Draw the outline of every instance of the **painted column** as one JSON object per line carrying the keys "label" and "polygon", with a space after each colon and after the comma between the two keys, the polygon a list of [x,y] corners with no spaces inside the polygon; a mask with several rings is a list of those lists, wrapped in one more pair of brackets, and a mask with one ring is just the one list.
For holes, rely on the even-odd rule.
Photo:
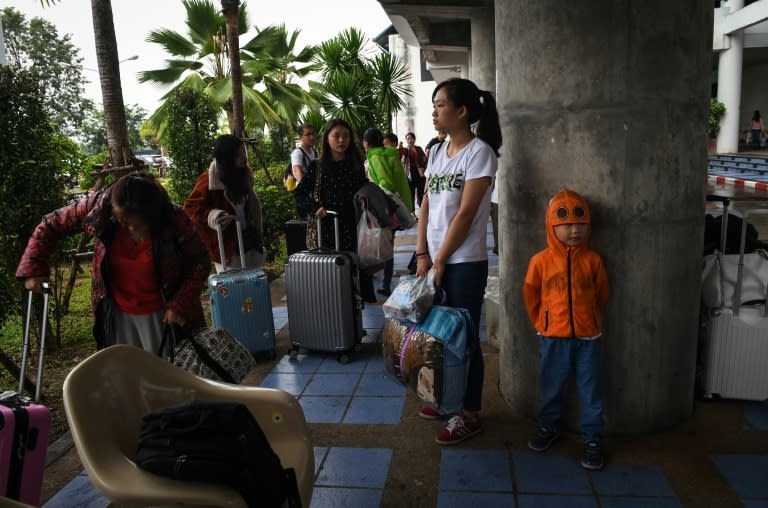
{"label": "painted column", "polygon": [[[498,94],[506,168],[499,185],[502,260],[500,264],[500,391],[513,410],[535,417],[539,390],[537,338],[523,306],[521,290],[530,257],[546,246],[545,211],[550,197],[565,187],[583,194],[593,210],[592,248],[602,255],[610,278],[611,298],[604,310],[604,366],[606,393],[605,416],[608,433],[644,432],[664,428],[690,416],[692,410],[696,357],[706,178],[706,113],[708,109],[713,6],[705,2],[672,3],[662,0],[640,2],[593,0],[588,8],[574,2],[509,0],[495,3],[496,33],[510,34],[496,58]],[[578,413],[564,418],[577,428]]]}
{"label": "painted column", "polygon": [[492,8],[484,7],[473,10],[470,21],[471,31],[471,43],[470,78],[481,89],[489,91],[495,95],[496,91],[495,74],[495,30],[493,12]]}
{"label": "painted column", "polygon": [[[721,153],[738,153],[738,145],[739,133],[744,126],[739,125],[741,103],[743,49],[744,31],[740,30],[728,36],[729,48],[719,53],[718,72],[718,100],[724,104],[726,109],[725,113],[721,120],[721,127],[717,139],[717,151]],[[728,5],[732,13],[744,7],[744,0],[729,0]]]}

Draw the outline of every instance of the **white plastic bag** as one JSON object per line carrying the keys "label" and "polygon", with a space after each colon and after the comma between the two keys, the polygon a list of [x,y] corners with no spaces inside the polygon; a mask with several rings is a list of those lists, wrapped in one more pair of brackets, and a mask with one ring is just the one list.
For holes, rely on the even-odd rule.
{"label": "white plastic bag", "polygon": [[434,276],[434,270],[430,270],[426,277],[418,277],[414,275],[401,276],[399,283],[383,306],[385,318],[418,323],[424,320],[432,307],[435,293]]}
{"label": "white plastic bag", "polygon": [[361,268],[365,268],[379,265],[393,258],[393,240],[390,231],[380,227],[373,215],[364,209],[358,224],[357,235],[358,246],[357,251]]}

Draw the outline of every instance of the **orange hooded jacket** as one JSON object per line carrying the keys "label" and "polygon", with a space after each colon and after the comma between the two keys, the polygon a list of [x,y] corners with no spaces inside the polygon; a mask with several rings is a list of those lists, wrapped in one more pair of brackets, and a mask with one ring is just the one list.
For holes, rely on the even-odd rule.
{"label": "orange hooded jacket", "polygon": [[591,337],[601,334],[603,325],[600,307],[607,302],[609,292],[608,278],[601,257],[595,252],[589,249],[588,244],[591,228],[587,232],[583,242],[576,246],[567,246],[555,237],[554,226],[561,224],[591,223],[591,216],[588,206],[580,195],[570,190],[563,190],[553,197],[547,210],[546,221],[548,248],[536,254],[530,261],[523,288],[523,296],[529,318],[537,332],[543,336],[562,338]]}

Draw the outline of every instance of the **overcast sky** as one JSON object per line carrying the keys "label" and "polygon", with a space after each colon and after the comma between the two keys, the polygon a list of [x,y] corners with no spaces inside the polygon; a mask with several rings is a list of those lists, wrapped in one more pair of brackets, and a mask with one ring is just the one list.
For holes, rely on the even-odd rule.
{"label": "overcast sky", "polygon": [[[169,28],[186,35],[185,10],[180,0],[111,0],[120,60],[139,54],[138,60],[122,62],[120,69],[125,104],[138,104],[150,113],[157,107],[159,100],[168,90],[148,83],[139,84],[136,76],[139,71],[161,68],[167,55],[158,45],[145,42],[146,35],[153,29]],[[273,24],[284,23],[289,30],[300,29],[298,47],[323,41],[352,26],[359,28],[371,39],[391,25],[378,0],[252,0],[247,2],[251,24],[261,28]],[[42,17],[56,25],[60,35],[66,33],[71,34],[73,43],[80,48],[84,68],[97,69],[90,0],[59,0],[55,6],[42,8],[39,0],[0,0],[0,9],[11,6],[25,14],[27,18]],[[91,82],[85,90],[88,95],[95,103],[101,103],[101,93],[97,72],[85,70],[84,74]],[[213,0],[216,5],[220,5],[219,0]],[[248,35],[240,40],[249,40]]]}

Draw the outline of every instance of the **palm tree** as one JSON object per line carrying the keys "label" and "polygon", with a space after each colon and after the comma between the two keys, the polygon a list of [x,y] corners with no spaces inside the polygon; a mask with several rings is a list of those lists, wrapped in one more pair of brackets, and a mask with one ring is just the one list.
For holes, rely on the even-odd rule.
{"label": "palm tree", "polygon": [[[91,0],[93,27],[104,110],[106,121],[110,159],[114,170],[125,172],[136,164],[141,165],[134,157],[129,142],[120,76],[119,61],[111,4],[111,0]],[[106,173],[100,173],[96,183],[97,188],[102,186]],[[45,6],[53,5],[58,0],[40,0],[41,4]]]}
{"label": "palm tree", "polygon": [[222,9],[226,22],[226,40],[230,65],[230,70],[232,86],[232,116],[231,133],[239,137],[243,137],[244,131],[243,97],[242,92],[242,74],[240,65],[238,20],[239,0],[221,0]]}
{"label": "palm tree", "polygon": [[[161,46],[171,57],[164,68],[139,73],[139,81],[174,87],[163,98],[168,98],[176,88],[187,86],[200,90],[212,97],[225,111],[231,127],[233,127],[231,62],[227,52],[226,34],[227,24],[225,16],[221,14],[210,0],[183,0],[187,15],[188,36],[166,29],[153,30],[146,39]],[[315,99],[290,80],[290,76],[300,76],[312,69],[311,60],[316,50],[312,47],[305,48],[298,55],[294,54],[297,31],[290,36],[282,24],[259,30],[252,39],[240,46],[239,57],[241,62],[243,105],[246,130],[261,128],[266,124],[294,123],[296,113],[306,104],[313,104]],[[148,119],[149,126],[162,138],[168,111],[163,103]],[[237,33],[242,36],[247,31],[248,19],[245,2],[241,2],[238,10]]]}
{"label": "palm tree", "polygon": [[321,82],[310,82],[313,94],[327,116],[343,118],[360,134],[367,127],[375,126],[387,131],[391,129],[393,113],[405,105],[404,97],[412,94],[407,82],[409,76],[404,62],[388,53],[375,54],[367,47],[368,41],[360,30],[351,28],[342,32],[335,37],[321,44],[317,53],[316,62],[321,69]]}

